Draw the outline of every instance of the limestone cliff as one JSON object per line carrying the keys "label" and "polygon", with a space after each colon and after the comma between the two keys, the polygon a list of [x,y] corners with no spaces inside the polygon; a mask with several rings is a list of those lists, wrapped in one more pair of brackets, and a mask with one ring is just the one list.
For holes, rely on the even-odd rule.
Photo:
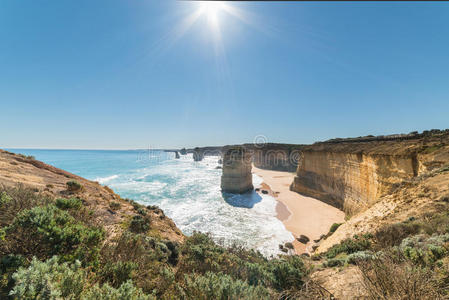
{"label": "limestone cliff", "polygon": [[401,182],[412,179],[426,172],[444,165],[446,158],[438,159],[434,155],[438,149],[449,143],[449,135],[446,131],[433,134],[423,135],[414,135],[415,138],[374,140],[341,140],[319,143],[303,147],[300,161],[295,179],[291,186],[292,190],[321,200],[344,210],[348,213],[353,214],[373,205],[379,198],[392,192]]}
{"label": "limestone cliff", "polygon": [[258,168],[270,170],[282,171],[291,172],[295,172],[297,168],[301,148],[303,147],[302,145],[286,144],[280,144],[269,143],[262,145],[244,145],[253,152],[253,164]]}
{"label": "limestone cliff", "polygon": [[224,149],[223,154],[223,168],[221,180],[221,188],[223,192],[230,193],[244,193],[248,191],[253,189],[251,167],[252,156],[250,151],[243,147],[230,147]]}

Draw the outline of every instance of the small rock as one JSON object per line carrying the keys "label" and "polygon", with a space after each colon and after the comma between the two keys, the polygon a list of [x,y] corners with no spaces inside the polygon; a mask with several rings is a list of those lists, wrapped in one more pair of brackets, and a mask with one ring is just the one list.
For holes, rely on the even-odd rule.
{"label": "small rock", "polygon": [[288,249],[284,248],[282,248],[281,251],[285,253],[289,252],[288,251]]}
{"label": "small rock", "polygon": [[319,246],[319,244],[316,244],[312,245],[312,250],[315,251]]}
{"label": "small rock", "polygon": [[279,244],[279,248],[281,251],[284,247],[282,244]]}
{"label": "small rock", "polygon": [[298,241],[304,244],[307,244],[310,240],[307,236],[303,235],[299,235],[301,236],[297,238]]}
{"label": "small rock", "polygon": [[284,247],[290,249],[294,249],[294,247],[292,243],[290,242],[286,242],[284,245]]}
{"label": "small rock", "polygon": [[262,192],[261,190],[262,194],[266,194],[270,193],[266,190],[262,190]]}
{"label": "small rock", "polygon": [[310,257],[310,254],[306,253],[303,253],[299,256],[304,257]]}

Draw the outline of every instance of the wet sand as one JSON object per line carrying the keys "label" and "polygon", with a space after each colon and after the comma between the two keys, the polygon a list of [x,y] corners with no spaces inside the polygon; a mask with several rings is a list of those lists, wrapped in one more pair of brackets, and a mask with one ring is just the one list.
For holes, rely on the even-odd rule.
{"label": "wet sand", "polygon": [[[286,228],[293,234],[295,238],[294,244],[296,252],[300,254],[305,252],[310,254],[313,240],[318,239],[323,234],[328,233],[330,226],[334,223],[340,223],[344,222],[344,213],[338,209],[325,203],[310,197],[303,196],[289,189],[290,185],[293,181],[295,174],[287,172],[267,170],[260,169],[253,166],[252,172],[263,178],[263,182],[261,186],[261,190],[267,190],[269,194],[273,196],[278,200],[277,211],[277,216],[284,224]],[[306,246],[295,239],[303,234],[311,240]]]}

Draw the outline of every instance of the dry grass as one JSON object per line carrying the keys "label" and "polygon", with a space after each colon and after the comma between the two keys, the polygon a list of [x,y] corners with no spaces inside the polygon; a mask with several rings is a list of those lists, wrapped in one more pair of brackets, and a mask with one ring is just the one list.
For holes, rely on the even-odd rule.
{"label": "dry grass", "polygon": [[445,292],[445,288],[440,285],[432,270],[428,268],[424,268],[414,265],[396,253],[391,252],[377,259],[367,262],[360,262],[358,265],[363,281],[364,287],[368,295],[368,299],[379,300],[383,299],[388,300],[424,300],[449,299]]}

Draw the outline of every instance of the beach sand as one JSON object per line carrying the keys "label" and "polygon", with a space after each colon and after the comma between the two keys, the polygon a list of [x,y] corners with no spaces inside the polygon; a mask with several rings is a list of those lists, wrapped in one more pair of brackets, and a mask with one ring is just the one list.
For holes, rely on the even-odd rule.
{"label": "beach sand", "polygon": [[[305,253],[311,253],[311,246],[314,244],[313,240],[318,239],[323,234],[327,234],[332,223],[344,223],[344,213],[340,210],[323,202],[310,197],[303,196],[295,192],[290,191],[289,187],[292,182],[295,175],[294,173],[259,169],[253,166],[252,172],[263,178],[263,182],[261,186],[261,190],[265,189],[278,200],[277,211],[277,216],[284,224],[286,228],[294,235],[295,241],[293,243],[298,254]],[[296,240],[300,235],[305,235],[311,240],[306,246]]]}

